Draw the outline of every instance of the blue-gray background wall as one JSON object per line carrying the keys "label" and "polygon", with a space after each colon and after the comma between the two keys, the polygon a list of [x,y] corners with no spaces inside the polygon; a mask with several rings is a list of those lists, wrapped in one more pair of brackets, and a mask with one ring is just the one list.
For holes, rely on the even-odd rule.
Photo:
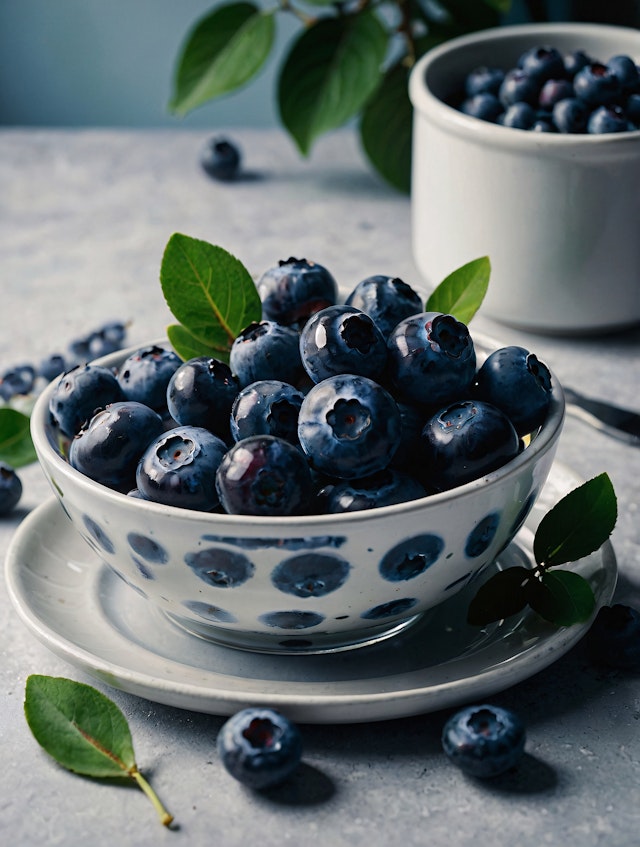
{"label": "blue-gray background wall", "polygon": [[23,126],[190,126],[194,127],[267,126],[276,124],[275,77],[283,47],[298,26],[291,16],[278,15],[278,36],[272,57],[259,77],[238,93],[202,107],[185,118],[169,115],[167,104],[171,94],[172,75],[181,44],[194,22],[217,4],[216,0],[0,0],[0,124]]}
{"label": "blue-gray background wall", "polygon": [[[278,124],[275,90],[277,71],[286,45],[299,26],[292,15],[277,15],[277,44],[261,75],[240,92],[208,104],[182,119],[170,115],[167,108],[176,59],[185,37],[195,22],[223,0],[0,0],[0,125],[35,126],[185,126],[215,128],[227,126],[273,126]],[[640,0],[513,0],[512,12],[504,22],[521,22],[538,13],[556,20],[593,20],[640,25]]]}

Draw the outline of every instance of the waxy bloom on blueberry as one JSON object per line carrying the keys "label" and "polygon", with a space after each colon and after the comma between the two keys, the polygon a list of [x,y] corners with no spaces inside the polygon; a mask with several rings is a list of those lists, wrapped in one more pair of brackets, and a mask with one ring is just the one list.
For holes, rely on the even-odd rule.
{"label": "waxy bloom on blueberry", "polygon": [[469,775],[481,778],[495,777],[509,770],[517,765],[523,755],[526,738],[525,728],[520,718],[510,710],[490,705],[468,706],[456,713],[446,722],[442,734],[443,749],[453,764]]}

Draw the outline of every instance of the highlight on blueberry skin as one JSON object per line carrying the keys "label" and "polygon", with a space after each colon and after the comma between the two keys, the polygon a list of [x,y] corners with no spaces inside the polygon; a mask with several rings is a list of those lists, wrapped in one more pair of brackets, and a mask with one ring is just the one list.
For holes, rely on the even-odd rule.
{"label": "highlight on blueberry skin", "polygon": [[108,368],[96,365],[87,364],[77,366],[62,374],[56,383],[49,402],[49,410],[52,422],[57,426],[62,434],[71,438],[77,433],[85,422],[90,419],[94,411],[111,403],[126,400],[125,395],[115,376]]}
{"label": "highlight on blueberry skin", "polygon": [[232,777],[252,789],[261,790],[280,784],[293,775],[300,763],[302,756],[302,736],[297,725],[279,712],[269,708],[249,707],[236,713],[224,723],[217,737],[217,751],[225,768]]}
{"label": "highlight on blueberry skin", "polygon": [[364,279],[358,283],[346,299],[345,303],[369,315],[373,320],[385,339],[389,336],[391,332],[400,321],[422,311],[422,300],[419,294],[408,284],[399,278],[383,275],[374,275]]}
{"label": "highlight on blueberry skin", "polygon": [[499,776],[517,766],[523,754],[526,740],[526,730],[520,717],[512,711],[497,706],[484,704],[469,706],[458,711],[448,719],[443,728],[441,740],[444,751],[450,761],[468,775],[483,779]]}
{"label": "highlight on blueberry skin", "polygon": [[188,360],[180,365],[171,376],[168,383],[166,393],[168,411],[174,420],[181,425],[205,428],[226,441],[230,439],[229,418],[233,403],[240,389],[238,381],[227,364],[213,357],[203,356]]}

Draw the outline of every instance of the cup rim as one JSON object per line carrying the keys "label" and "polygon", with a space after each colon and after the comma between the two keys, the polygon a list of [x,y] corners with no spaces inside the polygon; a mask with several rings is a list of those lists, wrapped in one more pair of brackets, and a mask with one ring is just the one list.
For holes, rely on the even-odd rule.
{"label": "cup rim", "polygon": [[439,63],[457,53],[462,53],[469,47],[491,43],[501,43],[525,37],[549,40],[554,36],[578,38],[582,35],[594,37],[605,35],[622,40],[637,42],[636,61],[640,63],[640,31],[632,28],[606,24],[576,23],[542,23],[538,24],[519,24],[491,28],[453,38],[429,50],[414,64],[409,77],[409,96],[417,116],[428,114],[429,121],[454,133],[493,147],[517,149],[536,153],[541,149],[571,152],[575,149],[590,149],[605,145],[609,148],[637,148],[640,138],[640,129],[616,133],[594,134],[541,133],[515,130],[511,127],[505,127],[464,114],[435,95],[429,87],[427,77]]}
{"label": "cup rim", "polygon": [[[54,476],[67,479],[89,497],[98,497],[118,508],[128,507],[135,514],[151,513],[172,520],[188,519],[208,526],[233,527],[237,532],[241,525],[247,534],[269,529],[279,533],[291,529],[302,527],[334,533],[337,528],[345,524],[356,526],[374,520],[419,512],[428,504],[439,505],[455,500],[460,501],[474,496],[478,490],[497,484],[519,473],[522,467],[543,456],[557,445],[565,418],[565,399],[561,384],[552,370],[552,385],[551,404],[544,424],[529,445],[508,463],[490,473],[457,487],[414,500],[373,509],[334,514],[282,516],[251,516],[195,511],[131,497],[102,485],[73,468],[53,447],[47,433],[49,417],[49,401],[59,377],[46,386],[37,398],[31,414],[30,431],[39,462],[53,486],[60,491]],[[95,360],[91,363],[112,368],[143,347],[149,345],[145,343],[131,346]],[[496,342],[481,332],[472,333],[473,342],[490,349],[496,349]],[[170,346],[166,339],[156,340],[149,343]],[[47,466],[54,468],[54,474],[46,473]]]}

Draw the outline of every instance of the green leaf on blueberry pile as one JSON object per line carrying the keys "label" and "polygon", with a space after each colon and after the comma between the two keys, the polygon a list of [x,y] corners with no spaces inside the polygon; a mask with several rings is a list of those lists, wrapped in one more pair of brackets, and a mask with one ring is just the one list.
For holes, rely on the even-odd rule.
{"label": "green leaf on blueberry pile", "polygon": [[177,353],[185,360],[196,356],[213,355],[227,363],[229,352],[235,338],[250,322],[260,320],[262,309],[260,299],[253,279],[242,263],[223,248],[176,232],[170,239],[163,254],[160,273],[161,287],[169,309],[181,325],[170,325],[167,330],[169,340]]}
{"label": "green leaf on blueberry pile", "polygon": [[27,679],[24,706],[26,720],[36,740],[60,765],[76,773],[96,778],[130,778],[140,787],[151,801],[164,825],[168,826],[173,820],[149,784],[139,771],[136,763],[130,730],[125,716],[114,702],[91,686],[68,679],[31,674]]}
{"label": "green leaf on blueberry pile", "polygon": [[0,460],[16,468],[22,467],[36,461],[37,457],[30,433],[30,420],[28,416],[17,410],[9,407],[2,407],[0,411]]}
{"label": "green leaf on blueberry pile", "polygon": [[425,311],[434,311],[454,315],[460,322],[468,324],[481,306],[488,288],[491,271],[491,265],[488,257],[482,257],[469,262],[453,271],[433,290],[426,303]]}
{"label": "green leaf on blueberry pile", "polygon": [[572,571],[552,569],[562,564],[578,560],[599,549],[611,535],[617,519],[617,500],[609,475],[602,473],[567,494],[542,518],[534,536],[533,553],[536,564],[535,568],[513,567],[497,573],[484,583],[471,602],[468,612],[468,623],[481,626],[516,614],[528,605],[544,619],[558,626],[568,626],[589,620],[595,609],[595,597],[590,585],[583,577]]}

